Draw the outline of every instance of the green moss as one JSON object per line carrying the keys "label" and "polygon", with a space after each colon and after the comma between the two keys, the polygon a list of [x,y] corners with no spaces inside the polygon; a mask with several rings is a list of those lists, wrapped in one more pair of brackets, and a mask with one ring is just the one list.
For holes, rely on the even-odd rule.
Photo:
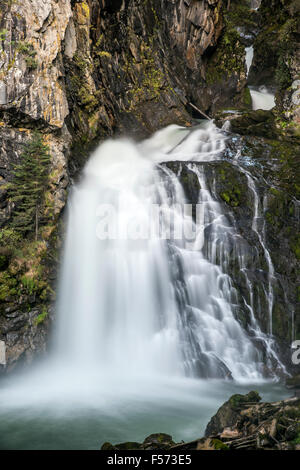
{"label": "green moss", "polygon": [[2,254],[0,254],[0,271],[1,271],[7,267],[7,256]]}
{"label": "green moss", "polygon": [[238,409],[241,406],[248,403],[258,402],[262,399],[257,391],[252,391],[245,395],[237,394],[236,394],[230,397],[229,402],[232,408]]}
{"label": "green moss", "polygon": [[7,247],[11,247],[9,248],[14,249],[19,246],[21,241],[22,241],[22,236],[15,230],[11,228],[4,228],[0,230],[0,246]]}
{"label": "green moss", "polygon": [[298,438],[295,438],[292,442],[292,444],[296,446],[296,445],[300,445],[300,431],[297,437]]}
{"label": "green moss", "polygon": [[85,13],[86,17],[89,17],[90,13],[89,5],[84,1],[80,3],[82,4],[81,5]]}
{"label": "green moss", "polygon": [[[171,91],[171,87],[168,88],[167,82],[167,78],[157,64],[158,58],[155,43],[155,36],[148,38],[148,42],[142,41],[139,46],[139,62],[129,53],[122,71],[128,76],[128,82],[133,81],[133,86],[128,90],[127,94],[129,102],[129,111],[136,110],[136,107],[142,102],[152,100],[158,100],[162,92],[167,88]],[[130,37],[131,32],[127,31]]]}
{"label": "green moss", "polygon": [[247,86],[244,90],[244,103],[246,108],[250,108],[251,110],[252,104],[252,100],[250,90]]}
{"label": "green moss", "polygon": [[136,442],[126,442],[124,443],[118,444],[115,446],[119,449],[117,450],[136,450],[140,448],[141,446],[142,445]]}
{"label": "green moss", "polygon": [[6,40],[6,36],[8,31],[5,29],[1,29],[0,32],[0,42],[4,42]]}
{"label": "green moss", "polygon": [[244,62],[245,50],[244,46],[240,41],[240,37],[235,29],[226,29],[216,50],[216,51],[208,63],[206,73],[206,80],[208,84],[214,84],[228,79],[233,74],[237,74],[244,73]]}
{"label": "green moss", "polygon": [[[16,302],[22,296],[24,303],[32,301],[28,298],[33,295],[36,303],[39,298],[42,302],[49,300],[50,294],[52,297],[52,290],[47,279],[47,268],[44,262],[50,248],[46,245],[45,241],[39,241],[21,240],[10,254],[9,259],[4,271],[0,272],[0,301],[4,303],[12,301]],[[52,230],[47,230],[44,234],[49,241]],[[4,304],[1,309],[5,308]]]}
{"label": "green moss", "polygon": [[222,192],[221,195],[222,199],[228,204],[233,207],[236,207],[240,205],[241,201],[240,200],[241,192],[238,187],[233,187],[226,192]]}
{"label": "green moss", "polygon": [[35,325],[37,326],[42,323],[44,322],[48,315],[48,313],[46,309],[47,308],[44,308],[41,314],[36,317],[35,321]]}
{"label": "green moss", "polygon": [[232,27],[244,27],[257,28],[257,13],[250,9],[249,2],[241,1],[237,1],[239,2],[234,2],[229,11],[227,10],[226,5],[226,1],[224,7],[224,17],[226,24]]}
{"label": "green moss", "polygon": [[101,450],[114,450],[115,448],[110,442],[106,442],[102,445]]}
{"label": "green moss", "polygon": [[90,112],[94,111],[95,109],[99,104],[99,93],[93,93],[89,90],[87,86],[83,86],[78,89],[78,93],[79,103],[83,106],[84,106],[87,111]]}
{"label": "green moss", "polygon": [[35,58],[37,54],[37,53],[34,48],[33,45],[25,41],[20,41],[17,46],[17,52],[18,52],[23,55],[26,63],[27,67],[31,69],[35,69],[38,67],[38,63]]}
{"label": "green moss", "polygon": [[220,440],[218,439],[212,439],[212,443],[215,450],[229,450],[229,447]]}
{"label": "green moss", "polygon": [[97,51],[94,53],[100,57],[112,58],[111,52],[110,54],[108,51],[101,50],[103,51]]}
{"label": "green moss", "polygon": [[297,259],[300,259],[300,237],[299,237],[293,242],[292,242],[291,246],[292,250],[294,253]]}
{"label": "green moss", "polygon": [[5,302],[7,301],[17,293],[16,287],[17,285],[17,280],[7,272],[4,272],[0,273],[0,301]]}

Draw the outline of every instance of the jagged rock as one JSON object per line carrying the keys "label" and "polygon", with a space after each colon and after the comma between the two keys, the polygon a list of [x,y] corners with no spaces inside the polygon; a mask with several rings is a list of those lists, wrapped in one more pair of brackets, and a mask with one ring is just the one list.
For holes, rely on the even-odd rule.
{"label": "jagged rock", "polygon": [[236,427],[237,423],[240,418],[240,410],[242,409],[250,403],[257,403],[262,399],[257,392],[253,391],[246,395],[233,395],[227,402],[223,404],[214,417],[212,417],[206,428],[205,432],[205,436],[218,435],[223,433],[224,438],[224,430],[229,427],[232,433],[237,431],[232,431],[232,428]]}
{"label": "jagged rock", "polygon": [[216,116],[216,124],[220,127],[222,127],[226,121],[230,123],[230,130],[235,133],[242,135],[250,135],[259,136],[267,138],[272,139],[276,138],[280,132],[276,128],[275,121],[275,117],[271,111],[261,110],[252,111],[241,113],[235,113],[230,114],[228,113],[221,113]]}
{"label": "jagged rock", "polygon": [[[150,441],[152,450],[164,449],[173,452],[182,452],[196,450],[280,450],[300,450],[300,398],[294,398],[272,403],[260,403],[261,399],[257,392],[252,391],[245,395],[233,395],[227,402],[223,404],[207,426],[204,437],[190,442],[174,443],[170,435],[156,434],[147,437],[143,444],[135,443],[128,443],[113,445],[109,443],[103,444],[101,450],[146,450],[145,443]],[[166,447],[161,447],[162,441]]]}

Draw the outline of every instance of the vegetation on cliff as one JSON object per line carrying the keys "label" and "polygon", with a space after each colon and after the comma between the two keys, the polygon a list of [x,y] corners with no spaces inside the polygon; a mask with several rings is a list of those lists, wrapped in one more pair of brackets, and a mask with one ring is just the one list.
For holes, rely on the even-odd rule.
{"label": "vegetation on cliff", "polygon": [[16,231],[24,234],[32,232],[34,227],[36,242],[38,237],[39,222],[43,209],[45,193],[45,187],[47,183],[50,163],[49,147],[44,144],[40,134],[34,133],[30,141],[24,146],[24,150],[20,156],[20,163],[14,166],[13,173],[13,178],[8,188],[10,201],[14,203],[15,207],[13,213],[11,225]]}

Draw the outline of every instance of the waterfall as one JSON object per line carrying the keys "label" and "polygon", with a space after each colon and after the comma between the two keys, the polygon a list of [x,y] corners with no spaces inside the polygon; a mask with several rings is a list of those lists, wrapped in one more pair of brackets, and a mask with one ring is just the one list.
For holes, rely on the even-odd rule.
{"label": "waterfall", "polygon": [[260,8],[261,4],[261,0],[251,0],[251,5],[250,3],[251,9],[255,10],[258,10]]}
{"label": "waterfall", "polygon": [[[166,243],[152,232],[151,208],[158,203],[160,182],[155,170],[155,164],[149,159],[144,157],[141,148],[132,142],[111,140],[100,146],[86,166],[81,183],[73,191],[70,202],[68,227],[58,309],[58,349],[60,358],[67,354],[68,360],[76,364],[93,364],[103,372],[107,367],[118,374],[125,370],[128,374],[136,372],[181,374],[182,365],[180,357],[179,332],[177,325],[177,307],[170,277]],[[98,225],[106,213],[111,232],[100,234]],[[139,226],[146,230],[145,237],[137,232],[130,234],[126,232]]]}
{"label": "waterfall", "polygon": [[249,87],[252,100],[252,109],[255,110],[259,109],[268,110],[272,109],[275,105],[275,98],[274,94],[270,93],[265,86],[261,86],[257,89],[254,87]]}
{"label": "waterfall", "polygon": [[254,50],[253,46],[250,46],[245,48],[246,54],[246,58],[245,58],[247,70],[247,77],[249,74],[250,68],[252,64],[253,60],[254,52]]}
{"label": "waterfall", "polygon": [[[80,369],[88,366],[101,374],[151,376],[231,377],[237,380],[255,380],[263,377],[263,358],[248,332],[244,330],[236,315],[237,293],[228,272],[230,243],[240,237],[223,212],[221,206],[206,183],[205,165],[200,168],[195,162],[205,163],[219,159],[221,151],[225,148],[225,136],[211,123],[206,122],[193,131],[172,125],[139,144],[126,140],[110,140],[99,146],[85,167],[81,180],[73,189],[70,197],[63,265],[59,290],[58,313],[55,350],[60,363]],[[197,177],[200,187],[197,220],[183,210],[187,201],[178,175],[174,174],[163,162],[187,161],[188,168]],[[262,337],[252,308],[252,330]],[[272,299],[271,280],[273,274],[270,263],[270,302]],[[258,216],[255,202],[255,221]],[[275,356],[271,347],[268,354]]]}
{"label": "waterfall", "polygon": [[[275,105],[275,95],[269,92],[266,86],[263,85],[259,87],[249,86],[252,103],[252,109],[255,110],[261,109],[268,110],[272,109]],[[245,47],[246,55],[245,59],[247,70],[247,76],[249,75],[250,69],[252,65],[254,54],[254,50],[253,46]]]}

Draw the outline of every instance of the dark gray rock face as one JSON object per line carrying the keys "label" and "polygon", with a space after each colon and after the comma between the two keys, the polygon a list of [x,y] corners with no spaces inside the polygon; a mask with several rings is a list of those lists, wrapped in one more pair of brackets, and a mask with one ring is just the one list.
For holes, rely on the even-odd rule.
{"label": "dark gray rock face", "polygon": [[258,403],[261,399],[257,392],[252,391],[245,395],[234,395],[226,402],[221,406],[216,414],[211,419],[206,428],[205,433],[206,436],[213,436],[222,433],[226,427],[235,427],[240,417],[240,409],[248,404]]}

